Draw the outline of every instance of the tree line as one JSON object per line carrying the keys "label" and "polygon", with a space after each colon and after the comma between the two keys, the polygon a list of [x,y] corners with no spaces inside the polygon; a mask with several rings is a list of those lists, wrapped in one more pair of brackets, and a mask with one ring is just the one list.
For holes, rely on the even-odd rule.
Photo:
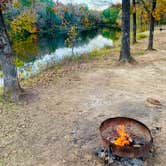
{"label": "tree line", "polygon": [[71,26],[77,26],[78,30],[92,29],[103,24],[107,24],[112,25],[116,24],[117,17],[120,9],[116,8],[109,8],[101,12],[89,9],[87,5],[81,4],[74,4],[70,3],[66,5],[58,1],[54,2],[53,0],[17,0],[12,3],[8,4],[8,10],[4,14],[5,21],[8,28],[14,37],[19,36],[25,36],[34,33],[42,34],[45,33],[50,33],[54,32],[58,30],[62,30],[67,32]]}

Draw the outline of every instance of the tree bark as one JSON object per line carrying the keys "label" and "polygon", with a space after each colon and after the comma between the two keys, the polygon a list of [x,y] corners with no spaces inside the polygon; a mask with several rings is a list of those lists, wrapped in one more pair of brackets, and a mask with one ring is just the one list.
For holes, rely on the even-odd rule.
{"label": "tree bark", "polygon": [[137,31],[136,33],[137,29],[137,25],[136,14],[136,0],[134,0],[132,1],[133,9],[133,43],[134,45],[137,41],[136,39],[136,35]]}
{"label": "tree bark", "polygon": [[36,3],[35,5],[35,0],[32,1],[32,5],[33,11],[35,9]]}
{"label": "tree bark", "polygon": [[120,59],[118,59],[122,62],[129,62],[131,58],[130,51],[130,0],[122,0],[122,32],[121,47]]}
{"label": "tree bark", "polygon": [[17,70],[15,66],[13,58],[13,54],[11,46],[7,32],[3,17],[2,11],[0,7],[0,60],[3,74],[4,80],[4,96],[7,100],[11,100],[14,101],[19,99],[19,95],[21,91],[21,89],[18,80],[17,74]]}
{"label": "tree bark", "polygon": [[142,31],[143,21],[143,11],[141,11],[140,20],[140,25]]}
{"label": "tree bark", "polygon": [[154,31],[155,22],[155,18],[153,16],[153,12],[155,11],[157,2],[155,1],[157,0],[153,0],[152,3],[152,11],[150,15],[150,19],[149,32],[149,39],[148,48],[146,49],[150,50],[154,50],[153,45]]}

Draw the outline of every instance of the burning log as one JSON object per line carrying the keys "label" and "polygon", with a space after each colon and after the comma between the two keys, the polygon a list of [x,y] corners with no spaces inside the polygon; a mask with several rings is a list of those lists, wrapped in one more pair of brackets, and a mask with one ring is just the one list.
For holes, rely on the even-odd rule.
{"label": "burning log", "polygon": [[[121,147],[126,146],[131,146],[139,148],[140,147],[145,144],[144,141],[145,140],[141,137],[139,138],[135,136],[134,136],[130,133],[126,131],[125,126],[126,125],[119,125],[115,131],[113,132],[117,132],[112,135],[110,134],[109,138],[108,136],[107,139],[109,142],[110,140],[110,143],[114,144]],[[134,138],[135,137],[137,138]]]}
{"label": "burning log", "polygon": [[120,125],[117,129],[117,132],[119,136],[114,143],[115,145],[122,146],[130,145],[131,142],[130,141],[131,139],[128,133],[126,133],[125,128],[125,126],[124,125]]}

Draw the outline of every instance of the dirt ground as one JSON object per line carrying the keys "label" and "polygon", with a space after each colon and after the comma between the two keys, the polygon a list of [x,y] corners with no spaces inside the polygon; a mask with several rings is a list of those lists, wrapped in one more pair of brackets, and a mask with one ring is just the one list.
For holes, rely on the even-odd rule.
{"label": "dirt ground", "polygon": [[[155,152],[153,157],[145,162],[145,166],[165,166],[166,158],[166,96],[166,31],[161,32],[157,31],[155,36],[155,46],[158,51],[146,52],[141,56],[134,56],[139,64],[132,66],[133,65],[118,66],[114,65],[118,55],[116,52],[113,56],[107,55],[88,62],[84,62],[80,64],[69,65],[64,67],[65,73],[58,76],[52,70],[44,73],[41,77],[38,85],[28,89],[34,94],[29,98],[29,102],[17,105],[0,104],[0,166],[103,166],[102,161],[98,160],[93,154],[94,149],[99,147],[99,126],[102,121],[110,117],[123,116],[134,118],[143,122],[151,129],[154,139]],[[147,106],[145,102],[148,97],[151,97],[160,100],[163,105],[160,109],[155,107]],[[133,49],[145,50],[147,43],[147,39],[142,39]],[[46,76],[50,84],[45,84]]]}

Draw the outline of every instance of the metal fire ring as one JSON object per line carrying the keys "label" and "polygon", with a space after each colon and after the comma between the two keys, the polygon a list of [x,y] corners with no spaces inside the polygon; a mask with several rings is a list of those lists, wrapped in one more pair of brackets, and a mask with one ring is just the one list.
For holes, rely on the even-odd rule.
{"label": "metal fire ring", "polygon": [[[107,149],[111,149],[112,153],[120,157],[134,158],[143,157],[150,153],[153,143],[153,139],[150,130],[146,125],[141,122],[137,120],[125,117],[116,117],[114,118],[110,118],[101,123],[99,130],[100,130],[100,134],[102,143]],[[123,125],[121,124],[130,126],[131,130],[133,129],[134,132],[134,128],[137,132],[138,130],[138,135],[142,136],[145,140],[144,144],[139,147],[134,147],[130,145],[122,146],[124,147],[116,145],[107,139],[107,136],[103,135],[103,132],[110,127],[116,127],[119,125]]]}

